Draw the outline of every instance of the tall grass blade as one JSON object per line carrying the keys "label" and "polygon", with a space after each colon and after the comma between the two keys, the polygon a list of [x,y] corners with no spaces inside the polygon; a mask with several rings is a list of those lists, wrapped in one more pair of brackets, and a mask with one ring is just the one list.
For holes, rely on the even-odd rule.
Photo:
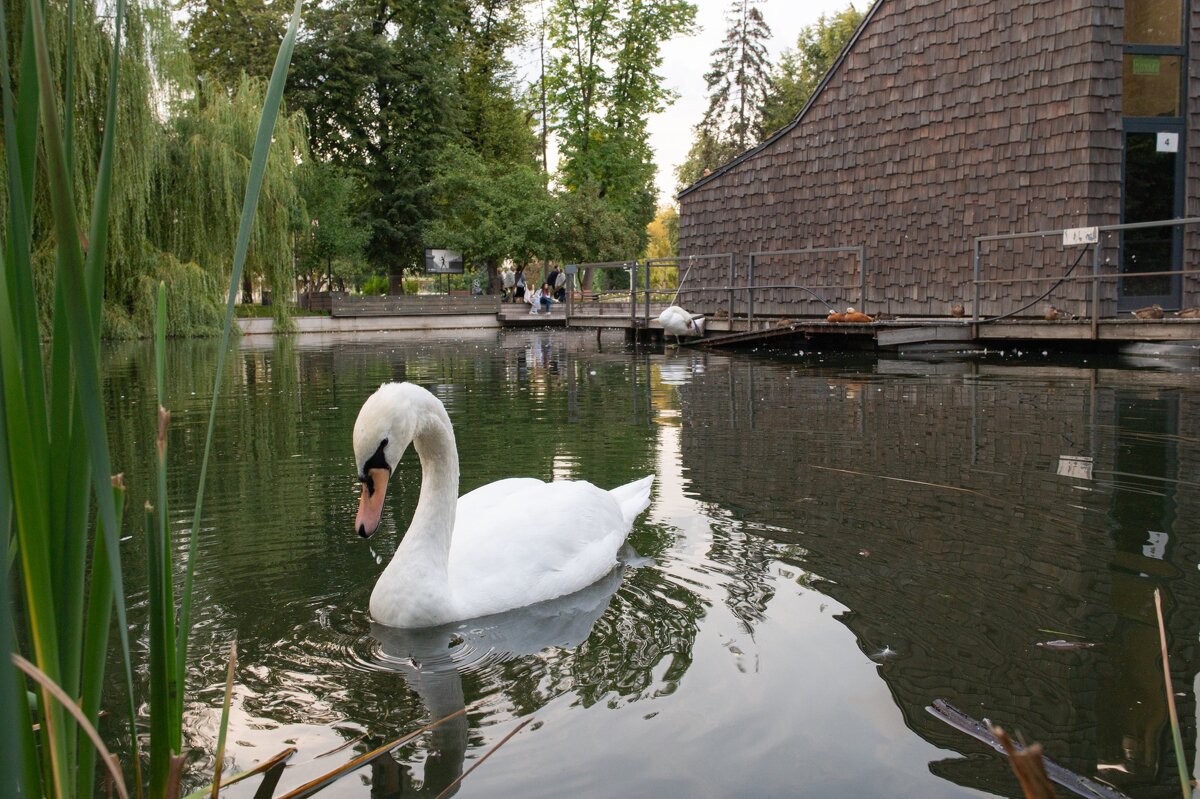
{"label": "tall grass blade", "polygon": [[145,529],[147,560],[148,606],[150,648],[149,677],[150,684],[149,717],[150,733],[149,792],[151,797],[162,797],[166,789],[171,753],[167,745],[169,733],[168,718],[172,708],[168,698],[165,652],[167,644],[166,618],[170,607],[170,598],[163,593],[163,574],[164,568],[157,513],[148,502],[145,508]]}
{"label": "tall grass blade", "polygon": [[[15,640],[11,612],[9,576],[9,540],[11,532],[11,503],[7,459],[0,456],[0,599],[0,657],[5,664],[12,657]],[[20,686],[12,671],[7,668],[0,668],[0,751],[19,754],[22,750],[21,737],[18,733],[19,711],[17,702],[24,699],[19,692]],[[10,768],[0,778],[0,795],[6,799],[23,794],[28,795],[34,786],[24,785],[22,769]],[[3,396],[0,392],[0,441],[7,441],[4,422]]]}
{"label": "tall grass blade", "polygon": [[[189,551],[185,572],[179,620],[179,650],[176,661],[180,670],[186,662],[187,645],[191,628],[191,598],[198,536],[202,515],[202,506],[216,413],[233,323],[234,306],[247,254],[253,219],[262,185],[270,143],[281,103],[283,91],[300,21],[303,0],[295,0],[294,8],[274,66],[257,132],[243,204],[230,281],[209,417],[190,536]],[[178,679],[183,684],[182,672]]]}
{"label": "tall grass blade", "polygon": [[211,794],[211,799],[218,799],[221,782],[220,777],[223,765],[225,746],[237,659],[236,638],[231,642],[221,720],[219,729]]}
{"label": "tall grass blade", "polygon": [[155,345],[157,404],[160,408],[165,407],[164,390],[165,371],[166,303],[166,291],[165,282],[160,282],[157,295],[155,329]]}
{"label": "tall grass blade", "polygon": [[86,272],[96,334],[99,335],[108,235],[108,215],[110,204],[113,164],[118,113],[118,96],[120,69],[120,55],[126,10],[126,0],[117,0],[114,10],[113,45],[109,71],[105,124],[93,196],[92,215],[89,227],[89,247],[87,253]]}
{"label": "tall grass blade", "polygon": [[[91,741],[107,767],[116,785],[116,789],[121,799],[129,799],[117,761],[111,756],[95,728],[71,699],[51,678],[26,659],[15,653],[11,657],[15,664],[46,691],[51,694],[58,704],[72,716]],[[58,796],[66,796],[61,792]]]}
{"label": "tall grass blade", "polygon": [[[104,684],[104,667],[109,647],[113,601],[111,574],[107,548],[98,544],[94,549],[88,599],[82,660],[81,708],[88,719],[98,719]],[[92,795],[94,786],[95,750],[89,747],[80,749],[77,783],[77,796],[86,799]],[[112,488],[117,517],[121,518],[124,511],[125,486],[122,474],[112,477]],[[134,772],[140,790],[140,764],[134,763]],[[101,528],[97,533],[96,541],[101,541],[105,534]]]}
{"label": "tall grass blade", "polygon": [[178,679],[182,671],[176,668],[175,659],[178,649],[167,499],[167,449],[170,414],[164,407],[166,305],[166,285],[160,282],[157,294],[155,322],[155,355],[158,427],[155,450],[156,476],[156,510],[147,516],[147,545],[150,617],[151,621],[150,672],[151,687],[150,790],[152,796],[163,797],[171,791],[173,765],[182,748],[182,688]]}
{"label": "tall grass blade", "polygon": [[[35,26],[32,10],[27,7],[24,16],[25,34],[22,39],[20,95],[14,106],[10,101],[11,80],[8,67],[7,39],[4,47],[5,121],[6,153],[9,160],[10,239],[6,243],[12,258],[6,264],[12,295],[20,304],[12,309],[16,316],[16,328],[22,337],[18,344],[27,381],[25,388],[27,408],[37,411],[31,421],[38,450],[34,454],[43,477],[48,478],[48,455],[44,447],[46,441],[45,392],[31,257],[33,199],[38,140],[37,125],[40,97],[36,76],[36,55],[32,32]],[[15,118],[10,118],[9,109],[15,109]]]}
{"label": "tall grass blade", "polygon": [[1160,589],[1156,588],[1154,594],[1155,604],[1160,642],[1164,682],[1176,760],[1183,799],[1189,799],[1192,795],[1186,766],[1184,749],[1171,676],[1167,641]]}

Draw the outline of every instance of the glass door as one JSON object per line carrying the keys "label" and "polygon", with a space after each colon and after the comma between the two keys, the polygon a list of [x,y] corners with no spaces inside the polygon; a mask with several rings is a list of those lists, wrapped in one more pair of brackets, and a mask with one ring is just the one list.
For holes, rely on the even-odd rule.
{"label": "glass door", "polygon": [[[1137,124],[1127,121],[1125,132],[1122,223],[1135,223],[1173,219],[1183,216],[1182,131],[1172,125]],[[1138,273],[1163,271],[1182,268],[1182,230],[1177,227],[1156,227],[1123,232],[1118,310],[1132,310],[1154,304],[1172,309],[1178,308],[1181,300],[1181,283],[1179,275],[1135,277]]]}
{"label": "glass door", "polygon": [[[1123,223],[1157,222],[1184,216],[1184,159],[1185,147],[1187,36],[1188,0],[1125,0],[1123,9],[1122,114],[1124,118],[1123,181],[1121,219]],[[1182,230],[1175,227],[1156,227],[1122,232],[1118,310],[1126,311],[1157,303],[1165,308],[1178,308],[1181,300],[1180,275],[1135,276],[1181,268],[1182,258]]]}

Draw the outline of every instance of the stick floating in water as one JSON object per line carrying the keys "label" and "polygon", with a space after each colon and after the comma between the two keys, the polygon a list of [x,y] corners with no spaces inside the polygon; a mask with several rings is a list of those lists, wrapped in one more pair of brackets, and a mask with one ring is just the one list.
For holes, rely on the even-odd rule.
{"label": "stick floating in water", "polygon": [[[1131,799],[1126,795],[1110,786],[1072,772],[1043,757],[1043,762],[1047,776],[1054,782],[1076,794],[1091,799]],[[999,752],[1007,754],[1003,744],[985,725],[964,713],[942,699],[937,699],[925,709],[933,715],[958,730],[990,746]],[[1013,748],[1017,751],[1024,751],[1025,747],[1014,743]]]}

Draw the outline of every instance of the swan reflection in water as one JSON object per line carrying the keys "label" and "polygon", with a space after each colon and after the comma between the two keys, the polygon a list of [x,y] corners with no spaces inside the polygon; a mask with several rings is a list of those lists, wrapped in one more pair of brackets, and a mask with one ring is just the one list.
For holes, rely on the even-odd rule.
{"label": "swan reflection in water", "polygon": [[[399,629],[372,623],[371,634],[380,645],[376,666],[401,674],[420,698],[434,721],[466,707],[461,676],[519,656],[533,656],[550,649],[575,648],[585,641],[620,586],[625,567],[621,564],[599,581],[578,592],[500,614],[423,629]],[[411,769],[388,754],[372,762],[372,797],[436,796],[462,774],[468,745],[469,723],[466,713],[435,728],[428,736],[424,776],[419,791],[415,786]]]}

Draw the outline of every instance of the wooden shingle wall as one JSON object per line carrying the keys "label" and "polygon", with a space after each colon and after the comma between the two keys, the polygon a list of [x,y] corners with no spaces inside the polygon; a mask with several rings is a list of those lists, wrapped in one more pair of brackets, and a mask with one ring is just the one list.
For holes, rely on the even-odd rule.
{"label": "wooden shingle wall", "polygon": [[[1122,3],[1118,0],[881,0],[848,54],[798,124],[775,140],[680,196],[680,237],[682,254],[731,251],[738,253],[805,247],[866,246],[869,267],[866,311],[943,315],[954,302],[966,302],[972,297],[972,243],[975,236],[1119,222],[1122,136],[1120,111]],[[1076,253],[1047,243],[983,262],[985,280],[1063,273]],[[1008,313],[1020,305],[1011,294],[989,289],[984,314]],[[1086,283],[1067,283],[1049,300],[1070,308],[1084,301]],[[798,291],[763,306],[762,313],[804,313]],[[857,277],[849,272],[836,282],[850,282]],[[1190,82],[1195,96],[1200,75]],[[1191,160],[1200,158],[1194,141]]]}

